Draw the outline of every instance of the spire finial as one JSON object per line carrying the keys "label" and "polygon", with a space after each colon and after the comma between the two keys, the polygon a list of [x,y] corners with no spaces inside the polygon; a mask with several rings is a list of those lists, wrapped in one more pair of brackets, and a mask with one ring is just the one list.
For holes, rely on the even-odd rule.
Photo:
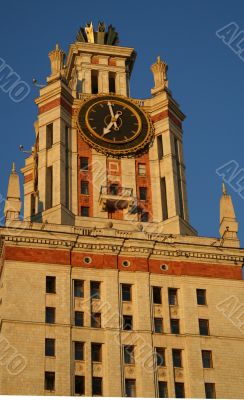
{"label": "spire finial", "polygon": [[16,166],[14,161],[12,164],[12,173],[15,173],[16,171]]}
{"label": "spire finial", "polygon": [[223,195],[227,195],[227,192],[226,187],[224,181],[222,184],[222,191]]}

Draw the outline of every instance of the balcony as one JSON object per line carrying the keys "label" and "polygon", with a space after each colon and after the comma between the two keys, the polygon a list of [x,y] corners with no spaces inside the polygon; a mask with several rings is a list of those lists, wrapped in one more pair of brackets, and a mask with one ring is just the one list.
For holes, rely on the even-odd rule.
{"label": "balcony", "polygon": [[112,184],[109,186],[101,186],[99,198],[99,204],[103,211],[108,211],[112,212],[118,210],[131,209],[133,206],[135,202],[135,198],[133,196],[133,189],[131,188],[120,187],[116,184]]}

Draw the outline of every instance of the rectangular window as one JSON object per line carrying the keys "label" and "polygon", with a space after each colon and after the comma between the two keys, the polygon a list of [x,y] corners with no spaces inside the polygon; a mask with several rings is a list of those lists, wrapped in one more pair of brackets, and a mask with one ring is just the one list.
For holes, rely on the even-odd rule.
{"label": "rectangular window", "polygon": [[154,332],[157,333],[163,333],[163,319],[161,318],[154,318]]}
{"label": "rectangular window", "polygon": [[199,319],[199,331],[200,335],[208,336],[209,334],[209,321],[206,319]]}
{"label": "rectangular window", "polygon": [[90,284],[90,295],[92,299],[99,299],[101,298],[100,287],[100,282],[95,281],[91,281]]}
{"label": "rectangular window", "polygon": [[81,206],[81,216],[85,217],[89,217],[89,207],[83,206]]}
{"label": "rectangular window", "polygon": [[139,199],[143,201],[147,200],[147,188],[145,187],[140,187],[139,190]]}
{"label": "rectangular window", "polygon": [[74,282],[74,297],[83,298],[84,296],[84,281],[80,280],[76,280],[76,279],[72,282]]}
{"label": "rectangular window", "polygon": [[136,380],[132,379],[125,379],[125,396],[128,397],[136,397]]}
{"label": "rectangular window", "polygon": [[180,334],[180,320],[178,319],[171,319],[170,321],[171,329],[171,333],[174,334]]}
{"label": "rectangular window", "polygon": [[53,324],[55,323],[55,308],[53,307],[46,307],[46,314],[45,319],[46,323]]}
{"label": "rectangular window", "polygon": [[172,355],[173,363],[173,367],[180,368],[182,368],[182,350],[178,349],[172,349]]}
{"label": "rectangular window", "polygon": [[180,382],[175,382],[175,394],[176,398],[185,398],[185,392],[184,383]]}
{"label": "rectangular window", "polygon": [[156,360],[156,365],[159,366],[164,366],[166,365],[165,358],[165,349],[160,347],[156,347],[158,348],[155,348]]}
{"label": "rectangular window", "polygon": [[51,208],[53,205],[53,167],[51,166],[46,169],[46,210]]}
{"label": "rectangular window", "polygon": [[46,370],[45,375],[45,390],[50,391],[55,391],[55,373],[53,372],[47,372]]}
{"label": "rectangular window", "polygon": [[92,312],[91,315],[91,327],[96,328],[101,328],[101,313],[96,313]]}
{"label": "rectangular window", "polygon": [[142,163],[139,163],[138,166],[138,175],[141,176],[145,176],[146,174],[146,165]]}
{"label": "rectangular window", "polygon": [[31,210],[31,216],[35,215],[36,213],[36,197],[34,193],[32,193],[31,196],[31,208],[30,206]]}
{"label": "rectangular window", "polygon": [[168,393],[167,382],[161,381],[159,381],[158,384],[158,388],[159,398],[168,398]]}
{"label": "rectangular window", "polygon": [[91,73],[91,82],[92,94],[98,94],[98,71],[96,70],[92,70]]}
{"label": "rectangular window", "polygon": [[133,318],[132,316],[124,315],[123,316],[123,330],[133,330]]}
{"label": "rectangular window", "polygon": [[168,219],[168,211],[167,198],[166,181],[165,177],[162,177],[160,180],[161,199],[162,203],[162,219],[163,221]]}
{"label": "rectangular window", "polygon": [[75,326],[82,327],[84,326],[84,313],[79,311],[75,311]]}
{"label": "rectangular window", "polygon": [[127,364],[133,364],[135,363],[134,354],[134,346],[129,345],[125,345],[124,348],[124,363]]}
{"label": "rectangular window", "polygon": [[196,289],[197,299],[197,304],[200,305],[204,305],[208,304],[206,302],[206,290],[204,289]]}
{"label": "rectangular window", "polygon": [[76,342],[78,341],[74,342],[74,356],[76,357],[74,357],[76,361],[83,361],[84,359],[84,343],[82,342]]}
{"label": "rectangular window", "polygon": [[202,350],[202,362],[203,368],[213,368],[212,357],[212,351],[206,350]]}
{"label": "rectangular window", "polygon": [[56,293],[56,277],[52,276],[46,276],[46,293]]}
{"label": "rectangular window", "polygon": [[169,305],[175,306],[178,305],[178,302],[177,289],[173,288],[169,288],[168,291],[168,295]]}
{"label": "rectangular window", "polygon": [[53,123],[46,125],[46,148],[49,149],[53,146]]}
{"label": "rectangular window", "polygon": [[88,171],[88,159],[89,161],[88,157],[80,157],[80,170],[87,171]]}
{"label": "rectangular window", "polygon": [[216,398],[216,394],[215,385],[214,383],[205,383],[205,391],[206,399],[214,399]]}
{"label": "rectangular window", "polygon": [[102,362],[102,344],[96,343],[91,343],[91,356],[92,362]]}
{"label": "rectangular window", "polygon": [[80,194],[87,195],[89,195],[89,182],[87,181],[81,181],[80,192]]}
{"label": "rectangular window", "polygon": [[85,377],[83,376],[75,376],[75,395],[85,395]]}
{"label": "rectangular window", "polygon": [[101,396],[103,395],[102,384],[102,378],[98,377],[93,377],[92,380],[92,396]]}
{"label": "rectangular window", "polygon": [[162,304],[161,291],[161,287],[154,286],[153,289],[153,303],[156,304]]}
{"label": "rectangular window", "polygon": [[111,72],[109,72],[109,93],[115,93],[116,91],[116,84],[115,86],[116,81],[116,77],[115,73]]}
{"label": "rectangular window", "polygon": [[46,338],[45,341],[45,356],[47,356],[54,357],[55,355],[55,339]]}
{"label": "rectangular window", "polygon": [[115,183],[111,183],[109,187],[109,194],[116,195],[118,195],[119,191],[119,185]]}
{"label": "rectangular window", "polygon": [[132,299],[132,285],[126,284],[122,284],[122,301],[131,301]]}
{"label": "rectangular window", "polygon": [[149,218],[149,213],[144,211],[140,214],[140,221],[143,222],[148,222]]}
{"label": "rectangular window", "polygon": [[164,154],[163,149],[163,144],[162,135],[158,135],[160,136],[157,136],[157,141],[158,155],[158,159],[160,160],[162,159]]}

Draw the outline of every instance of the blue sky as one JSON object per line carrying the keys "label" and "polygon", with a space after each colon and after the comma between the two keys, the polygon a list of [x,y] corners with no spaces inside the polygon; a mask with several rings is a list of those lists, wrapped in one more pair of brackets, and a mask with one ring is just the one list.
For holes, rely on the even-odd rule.
{"label": "blue sky", "polygon": [[[218,236],[219,220],[219,200],[221,193],[221,179],[216,173],[216,169],[232,159],[244,169],[243,145],[244,63],[233,50],[217,37],[216,31],[231,22],[235,22],[240,31],[244,30],[244,20],[240,18],[244,13],[244,1],[211,1],[180,0],[168,1],[162,0],[138,1],[124,0],[120,2],[95,0],[90,2],[74,0],[67,1],[59,0],[35,2],[31,0],[20,1],[10,0],[1,5],[0,30],[0,56],[31,88],[29,96],[20,103],[13,103],[8,94],[0,90],[0,106],[1,130],[0,136],[0,193],[5,197],[11,164],[14,159],[19,169],[24,164],[24,158],[17,148],[21,143],[28,149],[33,144],[34,138],[33,124],[36,117],[36,107],[33,100],[38,96],[38,90],[30,84],[34,76],[43,84],[49,72],[49,60],[47,55],[58,41],[65,52],[74,40],[79,27],[91,19],[95,24],[100,20],[113,24],[119,32],[121,45],[134,47],[138,54],[131,82],[131,97],[149,97],[153,82],[150,66],[158,55],[169,64],[169,87],[187,117],[184,124],[184,152],[187,176],[188,194],[191,224],[196,228],[201,236]],[[244,224],[243,211],[244,201],[237,192],[227,184],[227,189],[232,196],[236,212],[240,225],[239,236],[244,247]]]}

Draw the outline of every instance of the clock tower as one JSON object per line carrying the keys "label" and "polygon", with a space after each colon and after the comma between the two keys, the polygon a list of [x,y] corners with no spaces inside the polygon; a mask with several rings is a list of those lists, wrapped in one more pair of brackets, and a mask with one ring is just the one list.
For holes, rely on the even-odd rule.
{"label": "clock tower", "polygon": [[130,80],[136,55],[134,49],[118,46],[118,34],[111,25],[106,33],[104,25],[100,22],[97,33],[91,24],[79,30],[75,43],[70,46],[66,62],[64,52],[57,46],[49,55],[51,66],[51,74],[47,79],[47,85],[40,90],[40,96],[35,100],[38,107],[38,119],[35,124],[36,134],[36,142],[32,156],[27,159],[23,170],[25,182],[24,218],[30,220],[75,225],[103,226],[108,223],[114,227],[122,227],[129,230],[139,229],[155,232],[195,235],[195,231],[189,224],[184,162],[183,157],[183,135],[182,124],[184,116],[168,88],[167,65],[159,58],[151,67],[155,83],[151,97],[146,99],[132,98],[130,94]]}

